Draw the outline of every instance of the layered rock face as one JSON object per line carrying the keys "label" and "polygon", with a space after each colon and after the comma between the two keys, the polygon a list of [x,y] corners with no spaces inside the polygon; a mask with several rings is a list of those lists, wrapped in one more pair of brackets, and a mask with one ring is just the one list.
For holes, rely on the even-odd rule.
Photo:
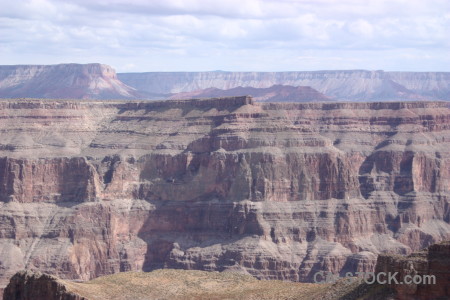
{"label": "layered rock face", "polygon": [[0,277],[3,287],[16,271],[26,268],[57,275],[62,278],[87,280],[102,275],[123,271],[169,268],[242,271],[258,278],[310,281],[318,270],[338,272],[374,270],[377,254],[388,252],[406,254],[450,237],[449,179],[450,175],[450,111],[445,102],[257,104],[248,96],[218,99],[149,102],[34,100],[0,100]]}
{"label": "layered rock face", "polygon": [[117,75],[112,67],[101,64],[61,64],[57,65],[22,65],[0,66],[0,98],[18,98],[22,97],[31,98],[54,98],[77,99],[126,99],[135,98],[140,95],[135,89],[128,86],[117,79]]}
{"label": "layered rock face", "polygon": [[[410,284],[397,284],[393,281],[387,285],[395,291],[395,298],[400,300],[429,299],[450,299],[450,240],[442,243],[432,245],[428,248],[405,257],[390,255],[379,255],[375,270],[377,273],[382,272],[394,274],[399,274],[396,278],[399,282],[405,279],[409,280],[411,278],[416,280]],[[420,283],[419,279],[422,279]]]}
{"label": "layered rock face", "polygon": [[338,71],[310,71],[288,72],[161,72],[135,73],[119,73],[118,78],[126,84],[139,90],[159,94],[190,92],[202,89],[215,88],[226,90],[238,87],[268,88],[274,85],[308,86],[335,100],[366,101],[418,100],[450,100],[450,73],[446,72],[393,72],[358,70]]}

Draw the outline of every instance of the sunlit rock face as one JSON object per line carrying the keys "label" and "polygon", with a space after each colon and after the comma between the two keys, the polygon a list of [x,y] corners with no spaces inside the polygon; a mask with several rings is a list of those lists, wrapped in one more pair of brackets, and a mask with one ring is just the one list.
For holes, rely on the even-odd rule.
{"label": "sunlit rock face", "polygon": [[442,102],[256,104],[248,96],[218,99],[142,102],[45,100],[0,100],[0,277],[3,287],[14,273],[24,268],[33,269],[71,279],[88,279],[121,271],[175,268],[246,272],[259,278],[310,281],[318,270],[340,273],[373,270],[378,254],[386,252],[405,254],[450,237],[449,183],[450,175],[450,110]]}

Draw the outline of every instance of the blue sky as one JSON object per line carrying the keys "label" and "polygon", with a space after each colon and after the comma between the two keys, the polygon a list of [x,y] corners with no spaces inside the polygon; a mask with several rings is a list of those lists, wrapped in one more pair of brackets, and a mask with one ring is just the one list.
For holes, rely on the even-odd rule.
{"label": "blue sky", "polygon": [[217,70],[240,71],[284,71],[358,69],[397,71],[450,71],[450,1],[446,0],[297,0],[213,0],[168,0],[160,1],[90,0],[68,1],[43,0],[21,1],[0,0],[0,64],[43,64],[100,62],[111,65],[119,72],[170,71],[206,71]]}

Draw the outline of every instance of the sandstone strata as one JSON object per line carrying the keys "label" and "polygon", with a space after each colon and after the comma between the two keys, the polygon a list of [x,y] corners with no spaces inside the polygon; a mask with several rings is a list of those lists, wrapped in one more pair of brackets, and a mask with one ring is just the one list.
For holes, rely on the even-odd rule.
{"label": "sandstone strata", "polygon": [[207,270],[235,270],[265,279],[310,281],[317,270],[326,270],[342,274],[348,271],[373,270],[378,254],[388,252],[406,254],[450,237],[449,181],[450,175],[450,110],[444,102],[256,104],[249,97],[219,99],[149,102],[34,100],[16,100],[0,101],[0,279],[4,287],[14,272],[23,269],[36,269],[68,279],[88,280],[103,275],[124,271],[175,268]]}

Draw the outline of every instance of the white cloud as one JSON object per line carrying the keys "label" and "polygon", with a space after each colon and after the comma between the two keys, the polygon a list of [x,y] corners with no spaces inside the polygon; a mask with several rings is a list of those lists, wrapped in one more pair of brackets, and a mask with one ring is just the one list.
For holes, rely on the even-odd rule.
{"label": "white cloud", "polygon": [[359,19],[349,24],[349,28],[350,32],[351,32],[362,38],[370,38],[372,37],[374,33],[374,29],[372,25],[367,21],[362,19]]}
{"label": "white cloud", "polygon": [[[163,0],[159,1],[91,0],[63,1],[52,0],[10,1],[0,0],[0,64],[76,62],[89,62],[96,61],[113,65],[117,70],[156,71],[160,69],[171,70],[287,70],[350,68],[383,69],[450,70],[448,55],[450,44],[450,2],[445,0],[371,0],[367,1],[353,0],[229,0],[225,1],[207,0]],[[422,63],[425,56],[427,63]]]}

